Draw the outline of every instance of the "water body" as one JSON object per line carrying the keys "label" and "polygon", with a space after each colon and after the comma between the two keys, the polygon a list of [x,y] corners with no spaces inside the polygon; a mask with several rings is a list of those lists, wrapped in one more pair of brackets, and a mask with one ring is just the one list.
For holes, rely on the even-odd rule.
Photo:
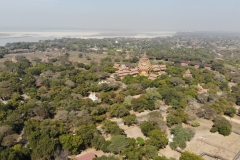
{"label": "water body", "polygon": [[37,42],[40,40],[52,40],[56,38],[70,37],[73,38],[85,38],[83,39],[92,38],[100,38],[98,39],[105,38],[123,37],[142,38],[148,38],[161,37],[172,36],[176,34],[176,32],[135,32],[125,31],[121,32],[121,31],[116,32],[112,31],[28,31],[0,31],[0,46],[4,46],[6,43],[21,42]]}

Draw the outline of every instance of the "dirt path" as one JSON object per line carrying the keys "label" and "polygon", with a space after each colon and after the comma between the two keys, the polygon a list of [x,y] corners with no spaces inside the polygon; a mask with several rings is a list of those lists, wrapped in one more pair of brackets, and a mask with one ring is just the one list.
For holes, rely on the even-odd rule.
{"label": "dirt path", "polygon": [[240,124],[240,120],[239,119],[231,118],[227,116],[224,116],[227,120]]}

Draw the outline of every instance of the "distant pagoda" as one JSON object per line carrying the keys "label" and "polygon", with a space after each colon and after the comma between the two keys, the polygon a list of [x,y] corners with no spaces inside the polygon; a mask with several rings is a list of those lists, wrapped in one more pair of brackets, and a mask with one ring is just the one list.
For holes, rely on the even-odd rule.
{"label": "distant pagoda", "polygon": [[150,60],[147,58],[146,51],[143,56],[140,60],[138,64],[138,68],[137,66],[140,75],[146,76],[150,75],[149,74],[152,70],[152,66]]}
{"label": "distant pagoda", "polygon": [[156,79],[156,78],[163,73],[166,69],[166,65],[151,65],[151,63],[149,59],[147,57],[146,52],[145,52],[142,58],[140,58],[139,62],[137,66],[138,67],[132,68],[123,64],[122,65],[118,64],[115,63],[113,67],[113,68],[118,69],[115,73],[121,78],[122,78],[128,75],[133,75],[131,76],[140,75],[145,76],[152,80]]}

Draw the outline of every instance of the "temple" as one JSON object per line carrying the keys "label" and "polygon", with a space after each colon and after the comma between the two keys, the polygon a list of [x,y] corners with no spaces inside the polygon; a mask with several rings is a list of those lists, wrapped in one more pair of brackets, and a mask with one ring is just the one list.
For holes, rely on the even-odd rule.
{"label": "temple", "polygon": [[200,94],[204,93],[208,93],[208,89],[204,89],[198,82],[198,93]]}
{"label": "temple", "polygon": [[183,78],[193,78],[190,70],[188,68],[187,71],[183,74]]}
{"label": "temple", "polygon": [[132,76],[139,75],[146,76],[151,80],[152,80],[156,79],[160,74],[166,70],[166,65],[151,65],[151,63],[149,59],[147,58],[146,51],[141,59],[140,59],[138,64],[137,67],[133,68],[131,68],[125,65],[116,64],[116,62],[113,67],[113,68],[118,69],[115,73],[121,78],[122,78],[128,75],[134,75]]}

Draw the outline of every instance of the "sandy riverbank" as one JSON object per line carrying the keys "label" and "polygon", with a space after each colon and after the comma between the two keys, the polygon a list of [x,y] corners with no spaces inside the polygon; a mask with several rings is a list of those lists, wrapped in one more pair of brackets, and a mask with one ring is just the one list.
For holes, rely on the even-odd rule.
{"label": "sandy riverbank", "polygon": [[172,36],[176,34],[177,33],[173,31],[171,32],[160,31],[162,32],[148,32],[128,31],[0,31],[0,46],[2,46],[6,44],[6,43],[19,42],[38,42],[39,40],[43,40],[67,37],[74,38],[81,38],[85,39],[94,38],[100,39],[105,38],[124,37],[133,38],[148,38],[161,37],[165,37]]}

